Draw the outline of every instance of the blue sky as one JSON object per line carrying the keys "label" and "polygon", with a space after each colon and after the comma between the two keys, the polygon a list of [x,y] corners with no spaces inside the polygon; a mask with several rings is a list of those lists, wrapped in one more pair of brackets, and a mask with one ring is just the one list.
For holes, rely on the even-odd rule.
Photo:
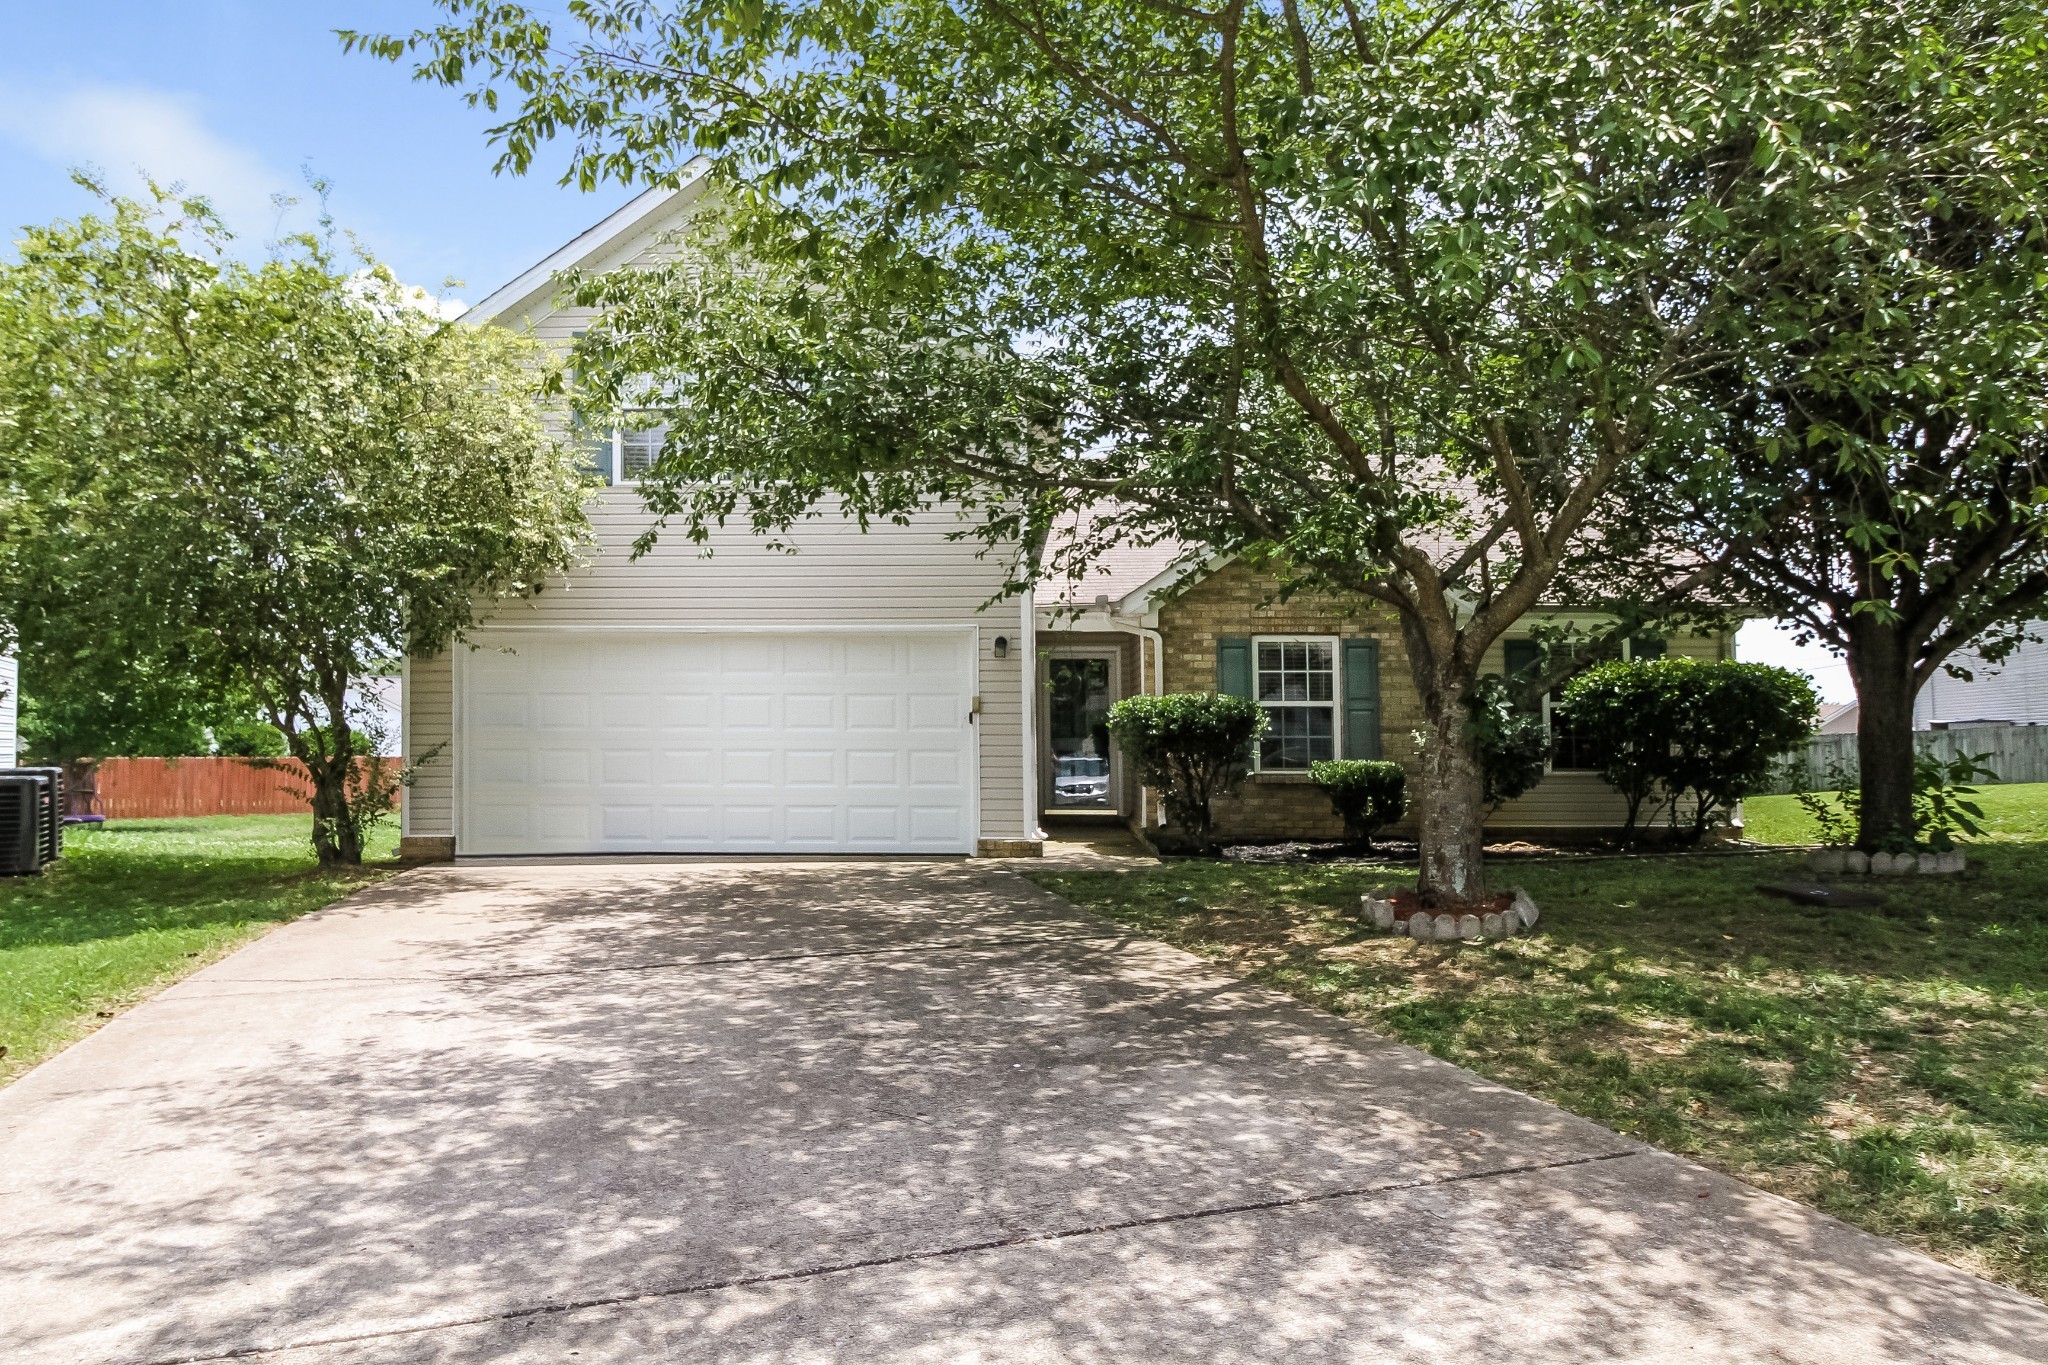
{"label": "blue sky", "polygon": [[[332,182],[331,210],[407,281],[435,289],[450,275],[466,282],[453,296],[474,302],[625,202],[630,192],[614,186],[589,195],[555,185],[560,159],[523,178],[493,176],[484,115],[468,110],[455,92],[413,82],[406,68],[342,52],[332,30],[401,31],[432,22],[439,11],[417,0],[0,0],[0,222],[8,229],[81,213],[92,200],[69,180],[69,167],[88,163],[129,188],[138,167],[211,196],[236,231],[257,248],[281,226],[269,200],[274,193],[305,195],[305,166]],[[1815,674],[1828,700],[1851,699],[1845,669],[1822,650],[1794,648],[1788,634],[1759,621],[1743,628],[1741,657],[1798,667]],[[284,228],[311,224],[303,206]]]}
{"label": "blue sky", "polygon": [[[269,196],[304,193],[304,165],[334,182],[330,204],[339,224],[355,231],[407,281],[433,288],[452,275],[467,282],[456,295],[474,301],[537,261],[630,197],[617,186],[589,195],[555,185],[560,161],[524,178],[493,176],[484,115],[468,110],[455,92],[413,82],[405,68],[341,52],[333,29],[402,30],[432,22],[438,11],[420,0],[0,0],[0,217],[10,244],[19,225],[78,215],[91,199],[68,180],[68,167],[87,162],[128,187],[138,166],[212,197],[238,233],[257,247],[279,227]],[[303,208],[285,226],[307,226],[311,215]]]}

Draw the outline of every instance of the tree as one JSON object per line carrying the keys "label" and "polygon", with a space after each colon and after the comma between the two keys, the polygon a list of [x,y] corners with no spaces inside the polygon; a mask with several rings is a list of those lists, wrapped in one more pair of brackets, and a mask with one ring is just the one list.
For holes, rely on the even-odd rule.
{"label": "tree", "polygon": [[1724,359],[1702,385],[1723,415],[1718,463],[1685,459],[1682,482],[1705,543],[1718,544],[1732,588],[1845,654],[1857,694],[1862,846],[1872,850],[1914,841],[1912,705],[1921,687],[1967,645],[1996,662],[2013,648],[2048,595],[2048,79],[2048,22],[2041,9],[1956,0],[1811,5],[1803,98],[1758,151],[1788,192],[1731,200],[1732,242],[1749,271],[1741,305],[1717,319]]}
{"label": "tree", "polygon": [[1167,814],[1196,853],[1210,853],[1215,847],[1212,800],[1236,791],[1249,773],[1252,746],[1267,724],[1265,710],[1250,699],[1220,694],[1181,693],[1127,697],[1112,705],[1106,721],[1111,735],[1143,783],[1160,791]]}
{"label": "tree", "polygon": [[585,530],[575,458],[547,434],[539,401],[552,373],[533,343],[506,331],[444,324],[412,305],[383,266],[337,258],[330,236],[294,238],[254,266],[229,257],[227,235],[204,203],[159,193],[152,204],[109,197],[106,213],[27,232],[15,264],[0,266],[0,630],[103,639],[110,657],[148,665],[224,696],[246,696],[308,772],[315,847],[323,864],[359,862],[364,827],[383,810],[356,767],[366,715],[352,685],[393,657],[450,647],[496,599],[539,591],[548,576],[572,562]]}
{"label": "tree", "polygon": [[1767,187],[1770,171],[1739,148],[1768,98],[1729,74],[1754,45],[1750,17],[1730,8],[1569,1],[1356,5],[1340,0],[1189,6],[1146,0],[818,0],[740,6],[590,0],[563,26],[516,2],[440,0],[447,22],[407,35],[344,38],[509,114],[495,130],[502,169],[525,172],[551,138],[574,139],[570,179],[672,183],[696,148],[714,155],[722,212],[671,266],[586,281],[578,300],[608,311],[578,347],[592,410],[660,408],[672,433],[644,491],[653,510],[690,528],[737,515],[770,532],[832,498],[860,517],[891,517],[938,498],[972,509],[987,540],[1030,544],[1089,504],[1113,500],[1122,514],[1052,548],[1028,573],[1075,573],[1118,537],[1176,537],[1378,600],[1398,612],[1426,722],[1418,786],[1424,896],[1457,901],[1483,897],[1484,788],[1471,707],[1482,655],[1568,574],[1647,598],[1682,590],[1700,565],[1646,552],[1645,523],[1619,506],[1642,485],[1645,453],[1694,409],[1682,388],[1738,265],[1709,228],[1729,181]]}

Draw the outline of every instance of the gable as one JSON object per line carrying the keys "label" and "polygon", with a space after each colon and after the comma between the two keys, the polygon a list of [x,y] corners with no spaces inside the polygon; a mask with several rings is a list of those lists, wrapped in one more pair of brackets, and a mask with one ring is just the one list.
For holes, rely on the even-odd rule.
{"label": "gable", "polygon": [[533,330],[546,336],[581,324],[567,314],[587,319],[589,310],[563,310],[558,300],[563,276],[571,272],[600,273],[643,260],[660,260],[662,238],[685,221],[708,189],[709,158],[698,157],[684,168],[678,186],[650,188],[464,312],[461,321],[475,325],[490,323]]}

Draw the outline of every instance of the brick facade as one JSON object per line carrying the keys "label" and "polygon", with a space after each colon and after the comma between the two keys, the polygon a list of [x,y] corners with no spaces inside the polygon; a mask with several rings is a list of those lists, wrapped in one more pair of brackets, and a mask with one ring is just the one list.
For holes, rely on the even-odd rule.
{"label": "brick facade", "polygon": [[[1410,674],[1398,620],[1387,608],[1359,597],[1303,591],[1281,602],[1274,579],[1233,561],[1159,608],[1159,627],[1165,646],[1164,691],[1215,691],[1218,638],[1297,634],[1376,639],[1380,644],[1381,757],[1415,768],[1411,734],[1421,723],[1419,699]],[[1227,838],[1336,838],[1343,826],[1320,791],[1300,773],[1258,773],[1251,776],[1236,797],[1220,799],[1214,807],[1220,833]]]}

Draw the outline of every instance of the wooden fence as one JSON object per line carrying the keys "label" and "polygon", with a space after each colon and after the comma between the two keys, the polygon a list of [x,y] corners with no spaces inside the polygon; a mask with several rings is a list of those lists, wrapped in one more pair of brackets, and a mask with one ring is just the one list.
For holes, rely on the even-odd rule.
{"label": "wooden fence", "polygon": [[[108,758],[96,764],[92,793],[72,793],[73,813],[98,813],[112,819],[261,814],[302,814],[310,812],[306,771],[294,760],[278,760],[280,767],[260,766],[246,759],[222,757],[189,757],[181,758]],[[385,758],[384,763],[395,765],[401,760]]]}
{"label": "wooden fence", "polygon": [[[1916,732],[1916,752],[1932,755],[1945,762],[1964,754],[1982,757],[2001,782],[2048,782],[2048,726],[1976,726]],[[1857,768],[1856,736],[1852,734],[1819,735],[1810,741],[1801,759],[1789,765],[1790,775],[1772,789],[1781,792],[1824,789],[1830,765],[1839,764],[1853,776]]]}

